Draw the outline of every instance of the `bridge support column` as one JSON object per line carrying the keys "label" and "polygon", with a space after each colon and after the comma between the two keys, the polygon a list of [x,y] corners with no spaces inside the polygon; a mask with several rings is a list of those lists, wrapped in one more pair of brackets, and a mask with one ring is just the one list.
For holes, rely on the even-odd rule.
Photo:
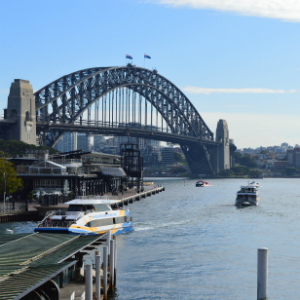
{"label": "bridge support column", "polygon": [[32,87],[27,80],[15,79],[11,86],[7,104],[7,108],[5,111],[5,119],[12,121],[12,126],[9,127],[7,131],[6,138],[9,140],[16,139],[14,140],[22,141],[26,143],[36,145],[36,113],[35,100]]}
{"label": "bridge support column", "polygon": [[211,149],[211,164],[215,174],[218,174],[219,172],[219,148],[218,146]]}
{"label": "bridge support column", "polygon": [[217,142],[219,142],[218,151],[218,155],[219,159],[218,163],[219,171],[222,172],[222,171],[230,169],[230,155],[229,138],[229,134],[228,125],[226,121],[221,119],[218,122],[217,126],[216,135]]}

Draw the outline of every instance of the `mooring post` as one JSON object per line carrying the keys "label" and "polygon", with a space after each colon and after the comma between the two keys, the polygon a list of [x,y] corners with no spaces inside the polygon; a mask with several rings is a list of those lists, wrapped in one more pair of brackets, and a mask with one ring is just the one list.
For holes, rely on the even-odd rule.
{"label": "mooring post", "polygon": [[108,274],[107,270],[108,266],[107,261],[108,263],[108,250],[107,246],[104,246],[103,249],[103,285],[104,299],[107,299],[107,284]]}
{"label": "mooring post", "polygon": [[106,241],[105,245],[106,245],[108,249],[107,248],[108,253],[107,251],[108,255],[108,267],[110,267],[110,257],[109,259],[110,253],[110,244],[111,236],[111,232],[110,229],[107,233],[106,237]]}
{"label": "mooring post", "polygon": [[114,257],[115,259],[114,250],[114,241],[115,240],[111,239],[110,244],[110,288],[113,292],[114,288]]}
{"label": "mooring post", "polygon": [[114,254],[114,283],[116,286],[116,278],[117,262],[117,236],[114,236],[114,242],[115,240],[114,245],[115,249]]}
{"label": "mooring post", "polygon": [[258,250],[257,265],[257,300],[267,300],[268,298],[268,249],[266,248],[259,248]]}
{"label": "mooring post", "polygon": [[100,252],[98,251],[96,251],[95,263],[96,269],[96,298],[100,300],[101,292],[101,280],[100,267],[101,261]]}
{"label": "mooring post", "polygon": [[93,289],[92,282],[93,284],[92,277],[92,266],[91,264],[87,264],[86,266],[85,275],[85,294],[86,300],[93,300]]}

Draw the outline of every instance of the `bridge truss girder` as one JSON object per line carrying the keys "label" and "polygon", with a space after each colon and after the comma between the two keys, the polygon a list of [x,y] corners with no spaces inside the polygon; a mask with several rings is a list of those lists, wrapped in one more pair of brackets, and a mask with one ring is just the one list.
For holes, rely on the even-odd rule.
{"label": "bridge truss girder", "polygon": [[[84,124],[83,114],[87,112],[87,123],[91,124],[92,105],[95,105],[95,126],[116,128],[135,123],[139,124],[142,131],[142,119],[151,130],[155,127],[153,114],[157,113],[156,122],[159,114],[166,127],[161,129],[173,134],[181,136],[183,142],[186,137],[196,139],[204,144],[214,143],[213,134],[193,105],[183,93],[173,84],[154,70],[153,71],[129,65],[123,67],[90,68],[66,75],[44,87],[35,93],[37,120],[40,124],[73,126]],[[54,146],[66,130],[57,128],[45,131],[46,127],[36,126],[44,144]],[[96,112],[99,108],[99,98],[102,98],[102,123],[96,116]],[[209,156],[208,150],[201,145],[205,161]],[[132,96],[132,103],[137,101],[138,105],[128,105],[126,98]],[[141,98],[145,99],[144,103],[145,114],[141,114]],[[109,122],[105,121],[109,115]],[[137,107],[140,111],[136,112]]]}

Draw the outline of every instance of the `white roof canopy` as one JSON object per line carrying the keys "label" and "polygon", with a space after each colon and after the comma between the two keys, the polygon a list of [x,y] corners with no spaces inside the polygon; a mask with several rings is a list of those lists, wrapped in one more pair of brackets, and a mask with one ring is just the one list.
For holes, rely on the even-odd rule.
{"label": "white roof canopy", "polygon": [[89,199],[76,199],[69,201],[64,203],[64,204],[71,205],[90,205],[103,204],[107,204],[109,205],[119,203],[122,201],[120,200],[107,200]]}

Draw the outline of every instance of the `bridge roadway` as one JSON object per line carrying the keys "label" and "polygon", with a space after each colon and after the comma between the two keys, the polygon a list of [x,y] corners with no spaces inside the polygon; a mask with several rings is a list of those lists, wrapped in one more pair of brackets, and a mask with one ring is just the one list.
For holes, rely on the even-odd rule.
{"label": "bridge roadway", "polygon": [[36,126],[38,130],[49,132],[53,131],[55,132],[59,131],[64,132],[68,131],[71,132],[80,132],[85,133],[110,135],[121,136],[131,136],[143,138],[150,139],[158,140],[178,144],[193,144],[202,143],[208,146],[217,147],[218,143],[216,141],[203,138],[203,139],[193,136],[183,135],[146,129],[147,128],[121,127],[103,126],[99,126],[84,124],[81,125],[79,124],[55,123],[41,122],[37,122]]}

